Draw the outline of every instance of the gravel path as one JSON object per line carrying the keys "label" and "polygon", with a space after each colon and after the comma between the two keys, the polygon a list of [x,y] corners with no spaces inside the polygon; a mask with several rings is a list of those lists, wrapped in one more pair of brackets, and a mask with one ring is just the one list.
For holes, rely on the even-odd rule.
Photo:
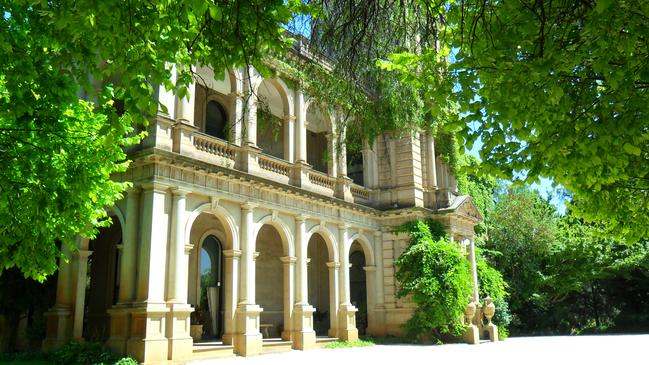
{"label": "gravel path", "polygon": [[537,364],[558,365],[562,364],[579,365],[613,364],[618,365],[634,364],[649,365],[649,335],[602,335],[592,336],[519,337],[496,343],[484,343],[480,345],[453,344],[437,346],[399,345],[379,345],[363,348],[335,349],[323,349],[266,354],[247,358],[239,357],[211,360],[194,361],[191,365],[228,364],[244,365],[265,364],[294,364],[313,365],[320,364],[343,365],[367,365],[382,364],[405,365],[417,360],[422,364],[442,364],[454,365],[458,364],[491,365]]}

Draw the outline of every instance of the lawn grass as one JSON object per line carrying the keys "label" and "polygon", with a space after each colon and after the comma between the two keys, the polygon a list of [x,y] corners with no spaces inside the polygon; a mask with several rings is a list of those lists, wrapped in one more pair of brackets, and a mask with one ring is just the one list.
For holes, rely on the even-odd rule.
{"label": "lawn grass", "polygon": [[331,342],[325,345],[324,348],[331,349],[345,348],[360,347],[367,347],[376,345],[373,341],[367,339],[360,339],[353,341],[348,341],[342,340]]}

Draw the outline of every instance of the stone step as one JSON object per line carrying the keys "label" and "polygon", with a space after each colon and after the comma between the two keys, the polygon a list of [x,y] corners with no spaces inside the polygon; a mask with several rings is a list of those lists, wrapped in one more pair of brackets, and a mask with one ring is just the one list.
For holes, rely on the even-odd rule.
{"label": "stone step", "polygon": [[193,349],[193,359],[204,359],[217,358],[234,357],[234,349],[232,345],[225,345],[217,343],[195,343]]}
{"label": "stone step", "polygon": [[292,350],[292,341],[270,340],[264,340],[262,348],[262,353],[284,352]]}

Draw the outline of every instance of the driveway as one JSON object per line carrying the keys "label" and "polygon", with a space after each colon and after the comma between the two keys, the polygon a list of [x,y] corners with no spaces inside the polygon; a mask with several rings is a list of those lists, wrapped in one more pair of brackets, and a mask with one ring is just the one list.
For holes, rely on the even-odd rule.
{"label": "driveway", "polygon": [[381,364],[406,365],[415,360],[423,364],[435,364],[452,365],[459,364],[486,365],[533,364],[556,365],[566,364],[575,365],[585,364],[589,365],[602,364],[610,365],[649,364],[649,335],[602,335],[598,336],[586,336],[524,337],[512,338],[496,343],[485,343],[478,345],[454,344],[434,346],[412,345],[376,345],[371,347],[342,349],[323,349],[266,354],[248,358],[238,357],[222,359],[195,361],[191,365],[226,364],[247,365],[260,364],[293,364],[314,365],[318,364],[345,365],[368,365]]}

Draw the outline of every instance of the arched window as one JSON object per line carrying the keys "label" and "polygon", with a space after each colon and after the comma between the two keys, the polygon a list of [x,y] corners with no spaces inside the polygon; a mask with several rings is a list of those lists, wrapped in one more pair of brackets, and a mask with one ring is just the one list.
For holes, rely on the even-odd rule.
{"label": "arched window", "polygon": [[207,102],[205,116],[205,133],[212,136],[223,139],[226,139],[227,114],[223,106],[217,101],[212,100]]}

